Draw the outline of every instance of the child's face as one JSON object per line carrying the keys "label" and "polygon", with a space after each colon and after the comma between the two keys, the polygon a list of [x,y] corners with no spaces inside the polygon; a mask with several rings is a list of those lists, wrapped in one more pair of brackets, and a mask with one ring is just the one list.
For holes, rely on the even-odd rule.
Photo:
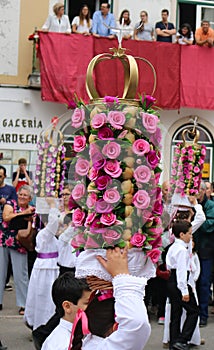
{"label": "child's face", "polygon": [[68,321],[73,323],[77,312],[80,308],[81,309],[84,311],[87,307],[88,306],[91,293],[91,291],[83,291],[82,297],[79,299],[77,305],[73,304],[72,302],[68,301],[67,300],[63,302],[62,306],[64,310],[64,316],[63,318]]}
{"label": "child's face", "polygon": [[185,243],[189,243],[191,241],[192,237],[192,227],[190,227],[190,228],[185,234],[182,232],[181,231],[180,237]]}
{"label": "child's face", "polygon": [[77,306],[77,309],[80,309],[85,310],[87,307],[88,306],[91,293],[91,291],[83,291],[82,297],[78,300],[78,302],[76,306]]}

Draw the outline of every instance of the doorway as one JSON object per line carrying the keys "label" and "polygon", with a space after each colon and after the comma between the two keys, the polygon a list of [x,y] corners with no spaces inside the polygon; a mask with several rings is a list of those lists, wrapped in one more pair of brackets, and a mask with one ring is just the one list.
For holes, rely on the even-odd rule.
{"label": "doorway", "polygon": [[178,27],[179,27],[184,23],[188,23],[192,26],[191,27],[194,34],[196,27],[196,4],[192,4],[182,3],[179,2],[179,14],[178,21],[179,19]]}
{"label": "doorway", "polygon": [[69,0],[67,1],[68,7],[68,15],[71,22],[75,16],[79,16],[79,14],[80,10],[83,5],[87,5],[88,6],[90,10],[91,17],[92,19],[93,13],[94,13],[96,9],[96,5],[97,1],[95,0],[85,0],[79,1]]}

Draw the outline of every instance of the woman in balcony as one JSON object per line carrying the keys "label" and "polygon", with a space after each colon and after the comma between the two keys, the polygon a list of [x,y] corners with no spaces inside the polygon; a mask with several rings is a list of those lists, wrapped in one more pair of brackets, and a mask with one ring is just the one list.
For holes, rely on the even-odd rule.
{"label": "woman in balcony", "polygon": [[123,29],[124,30],[123,35],[123,39],[131,39],[133,35],[133,28],[131,27],[131,23],[130,14],[128,10],[126,9],[122,11],[119,18],[119,22],[117,26],[119,29]]}
{"label": "woman in balcony", "polygon": [[176,43],[180,44],[181,45],[192,45],[193,43],[194,38],[193,36],[193,32],[191,30],[191,26],[187,23],[183,23],[185,24],[182,24],[180,29],[179,29],[177,34],[176,35]]}
{"label": "woman in balcony", "polygon": [[141,11],[140,14],[141,21],[139,22],[135,25],[134,34],[134,39],[137,40],[155,41],[156,40],[154,34],[154,28],[152,24],[148,22],[148,15],[147,11]]}
{"label": "woman in balcony", "polygon": [[74,17],[73,21],[72,22],[72,32],[75,33],[80,33],[84,35],[90,35],[90,33],[92,26],[92,20],[90,17],[90,11],[87,5],[83,5],[80,10],[79,16]]}
{"label": "woman in balcony", "polygon": [[49,15],[47,19],[42,27],[42,31],[45,32],[57,32],[61,33],[70,34],[71,33],[71,29],[70,22],[68,16],[64,14],[64,4],[60,3],[56,3],[53,7],[53,9],[54,15]]}

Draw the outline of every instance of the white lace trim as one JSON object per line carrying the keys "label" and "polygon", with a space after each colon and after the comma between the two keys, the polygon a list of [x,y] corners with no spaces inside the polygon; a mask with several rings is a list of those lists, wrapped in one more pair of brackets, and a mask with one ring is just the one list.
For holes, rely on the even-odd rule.
{"label": "white lace trim", "polygon": [[[106,249],[88,249],[81,253],[77,259],[76,270],[76,274],[75,274],[77,278],[84,278],[88,276],[95,276],[101,279],[108,281],[112,281],[112,277],[102,266],[97,259],[97,255],[101,255],[104,258],[106,258]],[[147,258],[143,253],[141,249],[137,248],[133,248],[128,251],[128,266],[130,275],[139,277],[143,277],[147,280],[156,276],[156,269],[150,258]]]}

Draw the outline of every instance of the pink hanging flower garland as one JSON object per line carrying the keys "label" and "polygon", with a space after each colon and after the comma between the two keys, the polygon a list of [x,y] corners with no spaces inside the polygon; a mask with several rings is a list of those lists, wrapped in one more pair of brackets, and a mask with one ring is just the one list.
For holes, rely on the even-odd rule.
{"label": "pink hanging flower garland", "polygon": [[205,160],[206,154],[206,147],[203,145],[199,148],[194,145],[195,144],[184,147],[182,143],[178,143],[176,147],[172,165],[172,169],[171,176],[172,174],[171,183],[171,188],[173,192],[179,193],[183,196],[188,195],[196,195],[199,193],[200,185],[202,179],[202,175],[203,165]]}

